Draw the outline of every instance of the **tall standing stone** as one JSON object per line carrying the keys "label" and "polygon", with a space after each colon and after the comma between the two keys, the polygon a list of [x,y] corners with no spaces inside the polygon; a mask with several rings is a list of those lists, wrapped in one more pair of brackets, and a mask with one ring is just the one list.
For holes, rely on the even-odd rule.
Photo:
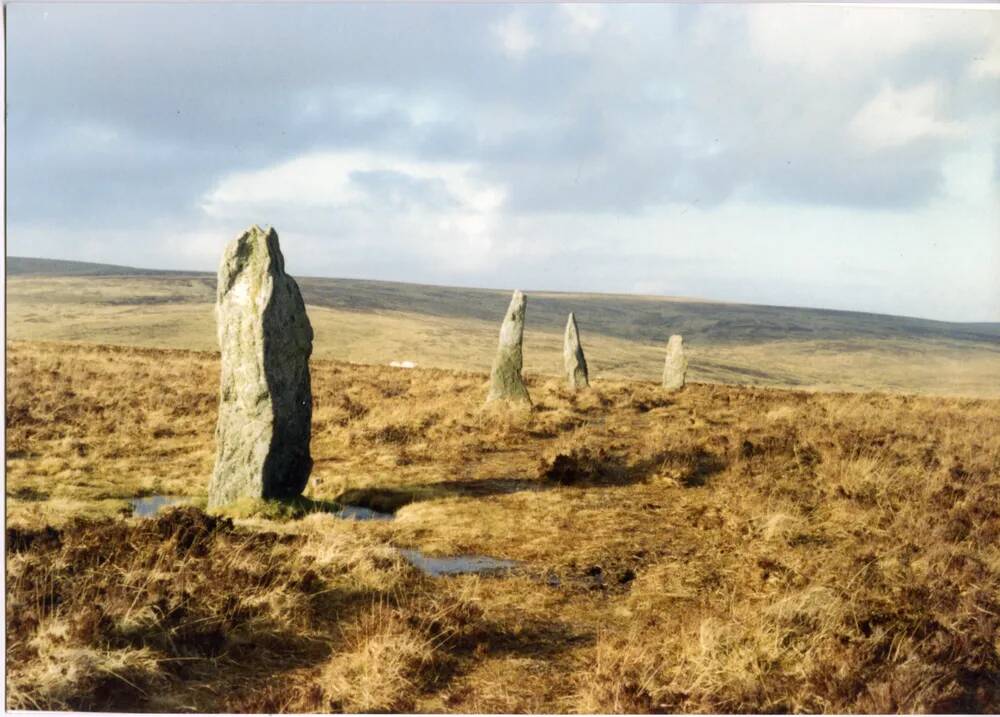
{"label": "tall standing stone", "polygon": [[526,299],[521,291],[515,290],[500,330],[497,354],[492,367],[490,387],[487,402],[501,400],[530,402],[530,397],[521,377],[523,360],[522,349]]}
{"label": "tall standing stone", "polygon": [[209,489],[208,507],[219,507],[242,497],[285,499],[300,495],[307,483],[312,465],[310,446],[312,400],[309,367],[313,333],[298,286],[285,271],[276,231],[253,226],[226,247],[218,273],[216,314],[221,355],[221,382],[218,422],[216,430],[217,457]]}
{"label": "tall standing stone", "polygon": [[687,362],[683,345],[682,335],[672,335],[668,340],[662,383],[663,387],[669,390],[677,390],[685,385]]}
{"label": "tall standing stone", "polygon": [[575,389],[589,387],[589,382],[587,365],[582,347],[574,314],[571,312],[568,317],[564,340],[564,367],[570,389]]}

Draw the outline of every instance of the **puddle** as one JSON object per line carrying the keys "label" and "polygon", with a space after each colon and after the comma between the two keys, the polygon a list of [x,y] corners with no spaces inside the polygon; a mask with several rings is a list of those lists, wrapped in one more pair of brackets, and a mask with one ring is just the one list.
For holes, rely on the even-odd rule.
{"label": "puddle", "polygon": [[[153,517],[166,507],[187,503],[191,499],[185,496],[154,495],[131,499],[132,515],[136,517]],[[394,513],[379,512],[363,506],[345,505],[339,510],[330,512],[337,518],[364,521],[372,520],[377,521],[386,521],[394,519]]]}
{"label": "puddle", "polygon": [[483,574],[492,575],[509,573],[519,566],[519,562],[482,556],[427,557],[421,551],[410,549],[403,549],[399,551],[406,560],[426,574],[432,576],[444,576],[466,574]]}
{"label": "puddle", "polygon": [[151,517],[155,515],[162,509],[166,507],[179,504],[190,499],[185,496],[155,495],[137,498],[133,498],[131,501],[133,515],[137,517]]}
{"label": "puddle", "polygon": [[391,513],[379,512],[366,507],[359,506],[345,505],[342,509],[332,514],[339,518],[358,520],[374,520],[379,521],[392,520],[395,516]]}

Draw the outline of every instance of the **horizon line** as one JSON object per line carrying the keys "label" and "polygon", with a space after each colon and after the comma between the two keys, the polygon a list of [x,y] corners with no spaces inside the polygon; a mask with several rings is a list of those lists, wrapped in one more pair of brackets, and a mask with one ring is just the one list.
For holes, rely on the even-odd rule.
{"label": "horizon line", "polygon": [[[510,287],[496,287],[455,284],[444,284],[365,277],[312,275],[298,274],[300,279],[325,279],[339,281],[360,281],[451,289],[460,289],[490,292],[510,292],[518,289],[527,294],[556,294],[643,298],[681,303],[685,302],[786,309],[796,309],[823,312],[897,318],[945,324],[976,326],[1000,327],[1000,319],[989,321],[963,321],[936,319],[928,317],[863,310],[841,309],[827,307],[785,304],[771,304],[687,296],[620,291],[612,292]],[[217,271],[194,269],[171,269],[144,267],[104,262],[49,257],[4,255],[4,280],[10,278],[7,271],[7,260],[16,259],[62,262],[86,265],[111,267],[155,274],[180,274],[217,276]],[[22,274],[19,276],[61,276],[57,274]],[[70,274],[62,276],[87,276]]]}

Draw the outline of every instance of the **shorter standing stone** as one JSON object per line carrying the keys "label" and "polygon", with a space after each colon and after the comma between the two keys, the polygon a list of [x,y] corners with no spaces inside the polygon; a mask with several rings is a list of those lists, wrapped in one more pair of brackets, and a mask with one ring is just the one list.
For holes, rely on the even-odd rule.
{"label": "shorter standing stone", "polygon": [[589,387],[588,369],[581,343],[574,314],[571,312],[568,317],[565,333],[564,344],[564,367],[570,389],[575,389]]}
{"label": "shorter standing stone", "polygon": [[523,359],[522,352],[523,333],[526,304],[526,298],[521,291],[515,290],[500,330],[497,354],[492,367],[490,386],[487,402],[504,400],[530,403],[530,397],[521,377]]}
{"label": "shorter standing stone", "polygon": [[669,390],[677,390],[685,385],[687,365],[682,336],[673,334],[668,341],[662,381],[663,387]]}

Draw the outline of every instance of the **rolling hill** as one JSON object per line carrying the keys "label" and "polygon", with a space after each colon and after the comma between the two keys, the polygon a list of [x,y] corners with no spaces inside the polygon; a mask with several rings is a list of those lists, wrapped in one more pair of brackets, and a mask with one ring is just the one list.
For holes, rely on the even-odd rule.
{"label": "rolling hill", "polygon": [[[575,311],[595,376],[656,379],[663,343],[671,333],[683,334],[692,354],[692,380],[829,389],[893,391],[991,396],[1000,394],[1000,323],[960,323],[866,313],[790,307],[751,305],[645,296],[532,291],[529,286],[526,370],[557,374],[562,332],[568,312]],[[19,257],[7,257],[8,338],[214,350],[214,275]],[[508,290],[458,288],[371,280],[303,277],[297,278],[317,331],[317,354],[371,364],[406,358],[430,366],[483,370],[489,367],[497,326],[509,296]]]}

